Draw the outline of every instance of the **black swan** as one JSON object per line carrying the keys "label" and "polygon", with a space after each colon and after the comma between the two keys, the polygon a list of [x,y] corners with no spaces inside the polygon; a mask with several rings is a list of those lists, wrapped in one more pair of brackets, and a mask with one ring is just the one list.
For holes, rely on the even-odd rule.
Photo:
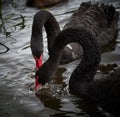
{"label": "black swan", "polygon": [[[62,54],[63,49],[68,43],[75,42],[79,43],[83,48],[84,53],[83,56],[83,57],[80,63],[75,69],[72,74],[70,78],[69,85],[69,89],[71,94],[74,94],[83,98],[88,99],[89,99],[98,103],[104,107],[105,108],[111,108],[115,109],[116,107],[116,110],[112,110],[113,112],[117,110],[117,112],[119,112],[120,98],[120,69],[118,69],[109,76],[106,78],[102,78],[98,80],[96,79],[95,81],[94,76],[96,74],[97,68],[99,64],[100,60],[100,54],[98,44],[95,39],[95,38],[91,33],[86,30],[82,28],[68,28],[70,29],[66,29],[58,34],[51,49],[52,50],[50,56],[46,62],[40,67],[36,73],[36,77],[38,78],[38,82],[42,85],[46,84],[45,83],[50,81],[54,76],[57,68],[60,62]],[[62,42],[61,40],[62,37]]]}
{"label": "black swan", "polygon": [[[69,22],[64,26],[63,31],[67,29],[76,28],[81,28],[85,29],[89,32],[94,36],[98,43],[99,47],[101,47],[107,44],[111,41],[115,39],[117,35],[117,24],[118,14],[115,10],[115,9],[112,5],[110,6],[102,4],[101,5],[97,4],[92,5],[91,2],[83,2],[82,4],[81,2],[80,8],[73,14],[69,20]],[[32,29],[31,43],[31,47],[32,53],[36,61],[36,69],[38,69],[42,64],[43,43],[42,31],[43,25],[45,28],[47,33],[48,41],[48,46],[49,56],[52,50],[51,49],[51,48],[53,44],[56,37],[60,32],[59,24],[58,23],[52,14],[47,11],[43,10],[42,10],[38,12],[37,12],[34,17]],[[65,46],[64,51],[63,49],[61,61],[70,61],[81,57],[82,53],[82,47],[77,43],[70,43],[69,46]],[[40,85],[37,84],[39,84],[37,78],[36,79],[36,87]],[[61,40],[62,42],[62,37]]]}
{"label": "black swan", "polygon": [[[44,25],[47,34],[48,40],[48,50],[50,55],[51,51],[51,48],[55,39],[55,38],[60,31],[60,29],[58,24],[56,20],[52,15],[52,14],[47,11],[43,10],[39,11],[41,12],[36,13],[34,17],[32,29],[31,44],[31,48],[33,56],[36,62],[36,71],[40,66],[41,68],[42,62],[43,46],[43,42],[42,29]],[[39,79],[35,78],[36,83],[35,84],[35,89],[39,89],[40,85],[38,82],[38,80]]]}
{"label": "black swan", "polygon": [[[120,68],[116,70],[112,73],[107,78],[95,79],[94,76],[96,74],[97,68],[100,62],[100,54],[98,42],[96,40],[96,34],[97,34],[96,30],[89,30],[83,26],[77,26],[77,25],[74,27],[70,26],[69,28],[66,28],[57,35],[50,49],[49,57],[47,61],[40,67],[38,69],[36,73],[36,77],[41,85],[41,86],[50,81],[54,76],[57,68],[60,63],[60,62],[64,48],[66,45],[72,42],[76,42],[80,44],[82,46],[83,50],[83,55],[82,59],[80,63],[75,69],[70,77],[69,86],[70,93],[81,97],[85,99],[91,100],[98,103],[99,104],[104,108],[114,114],[119,113],[120,115],[120,107],[119,109],[120,101]],[[98,8],[103,6],[102,5],[100,6],[93,5],[91,9],[94,15],[94,9],[98,10],[100,12],[104,12]],[[111,17],[111,13],[105,14],[106,17],[103,18],[108,18],[108,19],[107,20],[111,21],[109,18],[112,18]],[[109,10],[109,12],[113,12],[109,9],[112,6],[107,6],[107,7]],[[99,13],[97,16],[101,16],[102,17]],[[109,22],[108,24],[105,25],[109,25]]]}

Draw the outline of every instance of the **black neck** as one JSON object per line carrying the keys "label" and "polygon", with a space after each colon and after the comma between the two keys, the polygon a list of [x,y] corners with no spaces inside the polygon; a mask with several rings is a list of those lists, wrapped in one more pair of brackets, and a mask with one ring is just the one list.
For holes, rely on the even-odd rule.
{"label": "black neck", "polygon": [[[39,71],[38,75],[42,78],[43,77],[44,80],[46,80],[45,82],[46,82],[51,79],[54,75],[57,68],[60,62],[61,57],[63,48],[69,43],[74,42],[76,42],[80,44],[83,48],[84,53],[81,62],[78,66],[74,71],[70,79],[70,84],[75,82],[76,82],[75,80],[81,81],[84,80],[92,80],[94,75],[95,75],[97,69],[95,68],[98,66],[100,59],[100,55],[97,43],[92,35],[87,32],[83,29],[77,28],[79,29],[66,29],[61,32],[56,38],[53,45],[52,49],[52,53],[51,53],[49,58],[42,67]],[[41,76],[43,75],[43,73],[39,73],[45,70],[47,72],[44,74],[49,74],[49,76],[47,76],[46,79],[44,79],[45,77]],[[73,79],[73,82],[72,81]]]}
{"label": "black neck", "polygon": [[39,11],[39,12],[35,14],[33,22],[32,31],[31,43],[31,47],[33,55],[34,57],[35,55],[38,59],[43,52],[43,34],[42,36],[43,27],[44,25],[47,34],[48,42],[48,50],[50,53],[50,50],[54,41],[54,40],[56,36],[60,31],[59,25],[58,24],[56,20],[52,14],[47,11],[43,10]]}

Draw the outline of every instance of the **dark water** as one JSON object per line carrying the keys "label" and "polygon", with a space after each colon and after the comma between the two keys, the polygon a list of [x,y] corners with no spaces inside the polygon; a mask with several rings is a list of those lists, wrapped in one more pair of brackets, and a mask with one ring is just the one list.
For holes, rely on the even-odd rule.
{"label": "dark water", "polygon": [[[1,31],[0,36],[0,43],[2,43],[9,47],[9,51],[5,53],[6,49],[4,46],[0,45],[0,103],[0,117],[112,117],[112,115],[104,111],[100,107],[85,101],[79,98],[69,94],[67,90],[68,88],[68,83],[69,77],[72,71],[79,62],[79,60],[73,62],[65,65],[60,66],[58,70],[54,80],[47,86],[46,90],[46,94],[43,94],[40,98],[36,97],[33,90],[30,90],[30,88],[34,83],[34,79],[35,63],[31,53],[30,46],[29,48],[30,42],[31,30],[32,22],[34,14],[38,11],[38,9],[32,8],[26,8],[24,0],[19,0],[19,4],[17,0],[14,0],[13,7],[9,1],[5,0],[2,9],[2,19],[0,22],[0,24],[4,24],[0,30]],[[109,48],[108,46],[104,49],[108,50],[102,54],[101,66],[100,69],[96,75],[96,77],[100,77],[103,75],[109,74],[112,70],[120,65],[120,32],[119,32],[116,43],[111,45]],[[80,4],[84,0],[69,0],[69,2],[58,5],[50,8],[49,10],[53,13],[60,25],[61,29],[64,25],[71,14],[71,11],[76,10]],[[114,4],[114,5],[120,13],[120,0],[105,0],[103,1],[99,1],[105,3]],[[46,36],[44,31],[43,35],[45,39],[44,40],[45,47],[44,48],[44,62],[48,58],[46,46],[47,46],[46,41]],[[119,28],[120,26],[120,18],[119,20]],[[51,89],[51,92],[48,90]],[[94,2],[96,1],[98,0],[94,0]]]}

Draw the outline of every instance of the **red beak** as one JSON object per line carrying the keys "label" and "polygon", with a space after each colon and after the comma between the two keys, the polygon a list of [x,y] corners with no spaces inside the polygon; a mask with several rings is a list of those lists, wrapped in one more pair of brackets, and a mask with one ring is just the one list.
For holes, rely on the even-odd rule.
{"label": "red beak", "polygon": [[34,58],[36,62],[36,70],[40,69],[38,68],[42,66],[42,55],[39,57],[41,58],[37,58],[35,55]]}
{"label": "red beak", "polygon": [[[38,70],[42,65],[42,54],[38,59],[35,55],[34,58],[36,62],[36,70]],[[42,83],[41,85],[38,81],[38,77],[36,77],[35,80],[35,88],[36,94],[42,87]]]}

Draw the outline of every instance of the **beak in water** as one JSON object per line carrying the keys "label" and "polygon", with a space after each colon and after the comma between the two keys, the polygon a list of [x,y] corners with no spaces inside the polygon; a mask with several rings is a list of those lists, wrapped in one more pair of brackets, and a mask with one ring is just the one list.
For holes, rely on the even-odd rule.
{"label": "beak in water", "polygon": [[[38,77],[36,75],[35,82],[35,87],[36,95],[39,95],[39,91],[42,87],[42,83],[41,85],[38,81]],[[36,70],[38,70],[42,65],[42,54],[38,59],[35,55],[34,58],[36,62]]]}
{"label": "beak in water", "polygon": [[36,77],[35,80],[35,90],[37,97],[39,94],[39,90],[42,89],[42,83],[41,85],[38,81],[38,77]]}

